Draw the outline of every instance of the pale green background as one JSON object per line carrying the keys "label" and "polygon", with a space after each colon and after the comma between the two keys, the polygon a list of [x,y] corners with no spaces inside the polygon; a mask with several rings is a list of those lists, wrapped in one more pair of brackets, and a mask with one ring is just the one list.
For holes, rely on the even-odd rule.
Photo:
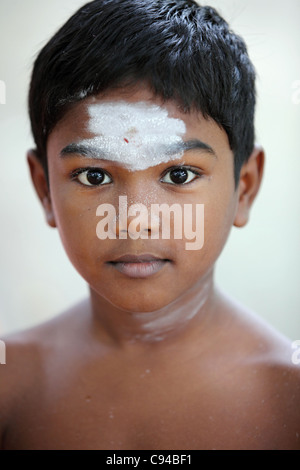
{"label": "pale green background", "polygon": [[[235,228],[218,264],[217,281],[226,291],[251,308],[292,339],[300,339],[300,282],[300,200],[299,196],[300,163],[299,140],[300,104],[293,104],[293,83],[300,79],[300,26],[300,0],[212,0],[209,4],[218,8],[234,29],[245,38],[258,73],[257,139],[266,148],[267,162],[264,183],[252,213],[250,225],[241,230]],[[62,248],[57,231],[49,229],[44,222],[42,211],[31,186],[25,159],[25,150],[33,145],[26,110],[27,90],[32,63],[35,55],[60,25],[84,2],[77,0],[0,0],[0,44],[1,50],[0,79],[5,81],[7,89],[6,104],[0,105],[1,181],[0,326],[0,335],[48,319],[87,294],[87,286],[71,265]]]}

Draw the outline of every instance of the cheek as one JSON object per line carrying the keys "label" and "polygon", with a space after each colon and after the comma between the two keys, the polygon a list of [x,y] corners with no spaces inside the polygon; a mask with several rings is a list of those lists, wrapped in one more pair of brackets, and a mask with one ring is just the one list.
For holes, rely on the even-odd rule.
{"label": "cheek", "polygon": [[67,194],[62,191],[58,192],[54,192],[55,196],[52,200],[54,208],[56,222],[61,239],[67,254],[73,265],[78,269],[84,267],[85,270],[90,264],[86,262],[95,256],[99,250],[99,243],[104,243],[97,238],[96,229],[98,220],[96,216],[97,204],[83,200],[82,196],[77,197],[72,194]]}
{"label": "cheek", "polygon": [[235,199],[232,190],[221,194],[205,204],[205,242],[204,249],[205,253],[210,259],[210,263],[214,263],[219,256],[226,242],[233,224],[235,209]]}
{"label": "cheek", "polygon": [[[199,278],[211,269],[215,263],[223,249],[228,237],[233,223],[236,205],[236,198],[232,188],[233,187],[229,186],[222,191],[212,190],[198,198],[204,206],[204,229],[201,222],[200,230],[204,231],[204,242],[201,249],[191,250],[187,250],[185,244],[178,240],[177,249],[178,256],[185,268],[185,276],[191,279],[191,277]],[[199,229],[195,238],[201,240]],[[195,223],[193,223],[193,230],[195,233]]]}

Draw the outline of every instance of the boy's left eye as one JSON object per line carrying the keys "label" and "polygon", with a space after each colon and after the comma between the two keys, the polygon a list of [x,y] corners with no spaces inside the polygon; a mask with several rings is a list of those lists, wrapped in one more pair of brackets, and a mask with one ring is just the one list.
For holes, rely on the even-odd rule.
{"label": "boy's left eye", "polygon": [[200,177],[202,175],[201,174],[195,171],[185,167],[175,167],[167,172],[161,180],[162,182],[171,184],[176,185],[182,185],[187,184]]}

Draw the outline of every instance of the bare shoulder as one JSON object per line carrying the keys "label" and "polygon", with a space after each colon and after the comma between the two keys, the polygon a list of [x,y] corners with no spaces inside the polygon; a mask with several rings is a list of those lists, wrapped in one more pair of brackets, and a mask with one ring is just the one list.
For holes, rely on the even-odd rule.
{"label": "bare shoulder", "polygon": [[60,315],[42,324],[29,329],[11,334],[6,337],[1,338],[1,346],[3,347],[5,355],[5,364],[0,364],[0,450],[4,440],[5,434],[10,423],[21,408],[25,406],[30,401],[34,400],[34,396],[40,388],[40,383],[44,380],[48,364],[68,342],[68,336],[70,337],[78,321],[81,304],[78,304]]}
{"label": "bare shoulder", "polygon": [[239,389],[244,391],[245,404],[249,411],[249,418],[248,425],[253,427],[255,438],[253,442],[253,447],[257,446],[262,448],[285,449],[289,450],[294,449],[300,450],[300,360],[300,345],[296,351],[294,342],[279,332],[254,313],[229,299],[228,304],[230,310],[231,326],[230,338],[235,350],[237,369],[239,371],[236,375]]}
{"label": "bare shoulder", "polygon": [[41,345],[37,336],[34,340],[30,332],[25,331],[13,334],[1,339],[5,348],[5,364],[0,366],[0,448],[2,448],[2,443],[11,419],[17,408],[22,406],[22,402],[28,393],[34,386],[35,377],[38,375],[39,364],[41,364]]}

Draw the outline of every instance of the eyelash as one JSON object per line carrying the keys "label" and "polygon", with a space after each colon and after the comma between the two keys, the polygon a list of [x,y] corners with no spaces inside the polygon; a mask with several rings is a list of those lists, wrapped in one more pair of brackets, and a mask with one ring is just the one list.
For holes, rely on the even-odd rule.
{"label": "eyelash", "polygon": [[[203,172],[199,171],[192,167],[183,165],[181,166],[174,166],[169,168],[164,172],[162,177],[161,177],[160,181],[163,182],[162,180],[166,175],[174,170],[180,170],[180,169],[184,170],[189,171],[195,175],[193,179],[187,183],[178,184],[174,183],[165,183],[176,187],[188,185],[195,181],[197,179],[203,177]],[[93,167],[86,167],[84,168],[79,168],[71,172],[70,177],[72,181],[75,181],[84,186],[92,188],[109,184],[109,183],[102,184],[96,185],[87,185],[82,183],[78,180],[78,176],[85,172],[92,171],[96,171],[103,172],[103,174],[107,176],[112,180],[112,176],[106,171],[101,168]]]}
{"label": "eyelash", "polygon": [[78,180],[78,176],[82,175],[84,173],[89,171],[93,171],[97,172],[97,171],[101,172],[112,180],[112,176],[106,171],[101,168],[93,167],[87,167],[83,168],[79,168],[71,172],[70,177],[72,181],[75,181],[84,186],[92,188],[99,186],[102,186],[108,184],[108,183],[96,185],[87,185],[83,183],[82,183]]}
{"label": "eyelash", "polygon": [[180,169],[184,170],[189,171],[195,175],[195,179],[194,177],[193,180],[187,183],[178,184],[174,183],[166,183],[177,187],[184,186],[185,186],[190,184],[196,180],[202,177],[203,177],[203,172],[194,168],[190,166],[186,165],[181,165],[183,166],[174,166],[166,170],[163,175],[162,178],[166,176],[166,175],[174,170],[180,170]]}

